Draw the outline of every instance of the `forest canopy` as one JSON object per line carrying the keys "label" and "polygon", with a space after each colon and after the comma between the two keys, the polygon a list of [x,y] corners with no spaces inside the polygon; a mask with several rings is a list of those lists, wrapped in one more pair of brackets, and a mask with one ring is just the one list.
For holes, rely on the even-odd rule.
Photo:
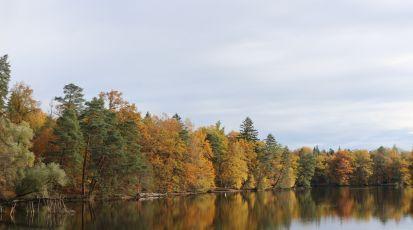
{"label": "forest canopy", "polygon": [[84,96],[83,89],[78,85],[71,83],[64,86],[61,95],[57,95],[54,100],[56,105],[53,109],[53,113],[48,114],[41,110],[39,103],[33,96],[33,89],[21,81],[10,88],[11,68],[7,55],[0,58],[0,199],[6,200],[21,197],[47,197],[59,194],[88,197],[99,196],[133,195],[142,192],[204,192],[216,189],[286,189],[296,187],[308,187],[321,185],[347,186],[351,185],[360,186],[392,184],[403,185],[411,185],[413,178],[413,158],[411,152],[402,151],[396,147],[390,148],[381,147],[374,151],[341,149],[335,150],[321,150],[316,146],[292,150],[278,142],[272,133],[261,141],[251,118],[246,117],[237,131],[226,131],[221,122],[203,127],[195,127],[177,114],[170,116],[159,116],[148,113],[142,115],[134,104],[125,100],[121,92],[117,91],[102,92],[88,101]]}

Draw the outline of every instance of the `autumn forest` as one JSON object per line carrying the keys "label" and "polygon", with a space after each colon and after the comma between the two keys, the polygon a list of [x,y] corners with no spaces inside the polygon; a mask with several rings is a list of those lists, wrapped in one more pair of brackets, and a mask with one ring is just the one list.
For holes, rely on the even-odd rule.
{"label": "autumn forest", "polygon": [[83,89],[75,84],[68,84],[63,87],[62,94],[55,97],[53,106],[50,112],[42,111],[38,102],[33,96],[33,90],[25,83],[10,84],[12,73],[7,55],[0,58],[0,200],[6,200],[62,195],[68,197],[103,197],[132,196],[144,192],[170,193],[215,191],[222,190],[259,190],[272,189],[309,188],[313,186],[354,186],[387,185],[407,186],[413,183],[413,153],[394,148],[380,147],[375,150],[351,149],[326,150],[315,147],[304,147],[293,150],[278,142],[272,134],[268,134],[265,139],[261,140],[252,120],[248,116],[240,125],[240,129],[236,131],[227,131],[220,122],[204,127],[194,127],[189,120],[183,118],[176,114],[170,117],[166,115],[159,116],[149,113],[142,114],[136,105],[125,100],[119,91],[102,92],[90,100],[85,100]]}

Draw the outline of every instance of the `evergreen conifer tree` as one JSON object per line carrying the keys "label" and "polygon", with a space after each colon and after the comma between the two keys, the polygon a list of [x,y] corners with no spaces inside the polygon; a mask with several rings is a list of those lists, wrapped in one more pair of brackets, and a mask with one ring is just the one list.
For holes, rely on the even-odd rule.
{"label": "evergreen conifer tree", "polygon": [[239,138],[242,139],[253,142],[257,142],[259,140],[258,137],[258,132],[254,127],[253,121],[248,117],[242,122],[240,129],[240,133]]}
{"label": "evergreen conifer tree", "polygon": [[10,75],[11,71],[10,69],[10,65],[7,59],[8,59],[8,55],[4,55],[3,57],[0,57],[0,115],[4,115],[5,110],[6,106],[6,101],[8,93],[8,86],[10,79]]}

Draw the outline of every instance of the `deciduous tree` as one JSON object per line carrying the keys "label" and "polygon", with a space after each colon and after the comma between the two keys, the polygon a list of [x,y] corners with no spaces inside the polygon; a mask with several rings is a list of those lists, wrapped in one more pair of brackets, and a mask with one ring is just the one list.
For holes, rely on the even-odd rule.
{"label": "deciduous tree", "polygon": [[349,185],[350,183],[351,176],[354,170],[353,161],[352,157],[349,151],[345,150],[338,150],[334,155],[330,162],[330,173],[331,181],[336,184],[339,185]]}
{"label": "deciduous tree", "polygon": [[354,164],[354,169],[352,177],[352,184],[357,185],[368,185],[371,177],[373,173],[373,160],[372,160],[369,152],[365,150],[357,150],[352,153],[353,154]]}
{"label": "deciduous tree", "polygon": [[207,157],[212,155],[212,151],[210,143],[206,140],[206,133],[202,130],[197,130],[190,135],[189,145],[187,152],[184,157],[185,161],[185,171],[187,184],[187,188],[191,191],[206,191],[215,187],[214,178],[215,180],[215,175],[214,168],[212,163]]}
{"label": "deciduous tree", "polygon": [[311,181],[314,175],[315,171],[316,164],[316,160],[312,150],[308,148],[304,147],[298,152],[299,159],[298,162],[297,179],[296,184],[303,187],[307,188],[311,187]]}

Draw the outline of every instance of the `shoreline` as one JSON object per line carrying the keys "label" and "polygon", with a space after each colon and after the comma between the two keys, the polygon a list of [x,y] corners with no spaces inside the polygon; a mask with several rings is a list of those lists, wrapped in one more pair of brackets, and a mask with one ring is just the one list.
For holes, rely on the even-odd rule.
{"label": "shoreline", "polygon": [[386,184],[382,185],[378,185],[358,186],[350,185],[346,186],[326,185],[315,185],[310,188],[299,187],[285,188],[286,189],[278,188],[272,188],[259,190],[257,189],[234,189],[218,188],[210,190],[203,192],[173,192],[167,193],[145,192],[139,193],[134,196],[128,195],[121,195],[110,197],[84,197],[73,195],[64,196],[60,197],[39,198],[35,198],[4,200],[0,200],[0,206],[5,205],[11,205],[16,203],[35,202],[49,201],[62,200],[66,202],[79,202],[102,201],[125,201],[130,200],[139,201],[152,200],[170,197],[187,196],[195,195],[212,194],[232,193],[247,192],[279,191],[301,191],[310,190],[314,188],[342,188],[363,189],[372,188],[391,187],[400,188],[413,187],[411,186],[400,186],[396,184]]}

